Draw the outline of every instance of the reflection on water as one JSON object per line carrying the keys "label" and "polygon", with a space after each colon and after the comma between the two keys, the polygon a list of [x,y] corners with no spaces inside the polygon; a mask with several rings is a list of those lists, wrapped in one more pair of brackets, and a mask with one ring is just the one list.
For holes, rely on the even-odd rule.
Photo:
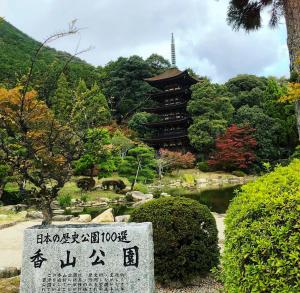
{"label": "reflection on water", "polygon": [[241,185],[237,185],[233,186],[223,187],[218,187],[202,190],[195,191],[189,194],[186,194],[183,196],[194,199],[205,205],[209,207],[212,212],[221,213],[225,213],[231,201],[235,195],[235,190],[239,189]]}

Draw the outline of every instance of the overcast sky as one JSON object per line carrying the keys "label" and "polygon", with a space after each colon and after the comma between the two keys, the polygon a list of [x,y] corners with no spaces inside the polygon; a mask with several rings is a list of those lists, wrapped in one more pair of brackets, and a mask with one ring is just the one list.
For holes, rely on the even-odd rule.
{"label": "overcast sky", "polygon": [[260,31],[249,33],[232,31],[226,22],[226,11],[229,0],[93,0],[0,0],[0,15],[12,24],[30,36],[40,41],[44,40],[46,36],[66,28],[71,20],[78,19],[77,25],[84,28],[78,36],[68,37],[51,44],[52,47],[72,53],[79,43],[81,49],[91,46],[94,48],[80,57],[93,65],[102,65],[121,56],[139,55],[146,58],[152,53],[159,53],[170,60],[170,40],[171,32],[175,33],[176,45],[177,64],[180,69],[191,67],[200,75],[206,75],[215,81],[222,82],[240,73],[263,75],[288,76],[289,68],[288,53],[286,45],[286,30],[283,20],[277,29],[269,29],[267,22],[267,12],[264,26]]}

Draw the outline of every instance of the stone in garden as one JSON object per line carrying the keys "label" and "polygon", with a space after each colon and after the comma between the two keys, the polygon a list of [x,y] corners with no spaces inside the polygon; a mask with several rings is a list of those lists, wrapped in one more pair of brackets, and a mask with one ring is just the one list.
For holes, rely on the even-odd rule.
{"label": "stone in garden", "polygon": [[129,222],[130,216],[131,215],[119,215],[121,216],[116,216],[115,218],[115,222]]}
{"label": "stone in garden", "polygon": [[69,221],[75,216],[71,215],[56,215],[52,217],[52,220],[55,221]]}
{"label": "stone in garden", "polygon": [[36,219],[42,219],[44,218],[42,212],[38,211],[28,211],[26,218],[27,216],[27,218]]}
{"label": "stone in garden", "polygon": [[53,211],[53,215],[63,215],[65,212],[65,210],[61,209],[54,209]]}
{"label": "stone in garden", "polygon": [[125,195],[131,195],[134,201],[142,201],[148,199],[153,199],[153,195],[151,194],[145,194],[139,191],[131,191],[133,192],[129,192]]}
{"label": "stone in garden", "polygon": [[91,215],[89,214],[82,214],[80,215],[79,215],[77,219],[75,219],[76,222],[85,223],[91,222],[92,218],[91,220]]}
{"label": "stone in garden", "polygon": [[163,192],[162,191],[161,196],[165,196],[167,197],[171,196],[167,193]]}
{"label": "stone in garden", "polygon": [[114,220],[113,211],[111,207],[110,209],[108,209],[96,217],[90,222],[93,223],[101,223],[110,222],[114,222]]}
{"label": "stone in garden", "polygon": [[0,220],[4,220],[8,218],[8,215],[2,214],[0,214]]}
{"label": "stone in garden", "polygon": [[47,293],[70,292],[74,293],[85,292],[101,293],[99,292],[126,293],[154,293],[154,265],[153,250],[152,223],[117,223],[104,225],[90,224],[84,225],[34,226],[25,230],[24,239],[23,259],[21,273],[21,293],[38,293],[43,292]]}

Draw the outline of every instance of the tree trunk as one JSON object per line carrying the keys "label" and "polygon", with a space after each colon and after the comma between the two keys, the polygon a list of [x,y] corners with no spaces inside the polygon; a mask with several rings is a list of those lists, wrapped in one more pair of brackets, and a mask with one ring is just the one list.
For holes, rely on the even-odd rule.
{"label": "tree trunk", "polygon": [[138,161],[138,165],[134,181],[132,183],[131,187],[131,191],[132,191],[137,181],[138,176],[140,169],[141,165],[141,161]]}
{"label": "tree trunk", "polygon": [[[299,78],[300,70],[300,65],[297,61],[297,58],[300,58],[300,0],[285,0],[284,3],[284,11],[286,23],[287,31],[287,43],[289,52],[290,60],[290,69],[291,73],[298,73],[297,82],[300,82]],[[297,126],[299,138],[300,141],[300,100],[297,100],[295,106],[297,121]]]}
{"label": "tree trunk", "polygon": [[53,213],[50,204],[48,205],[43,205],[42,207],[42,211],[44,218],[43,223],[42,221],[42,225],[50,225],[52,222]]}

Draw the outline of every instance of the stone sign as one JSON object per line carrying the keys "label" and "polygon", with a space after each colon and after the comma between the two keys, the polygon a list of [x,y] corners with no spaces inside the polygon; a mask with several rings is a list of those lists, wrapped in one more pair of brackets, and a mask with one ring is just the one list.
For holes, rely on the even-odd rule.
{"label": "stone sign", "polygon": [[154,293],[154,268],[152,223],[119,223],[117,224],[96,224],[53,226],[34,226],[25,230],[24,240],[23,261],[21,271],[21,293],[95,293],[99,292],[130,293]]}

